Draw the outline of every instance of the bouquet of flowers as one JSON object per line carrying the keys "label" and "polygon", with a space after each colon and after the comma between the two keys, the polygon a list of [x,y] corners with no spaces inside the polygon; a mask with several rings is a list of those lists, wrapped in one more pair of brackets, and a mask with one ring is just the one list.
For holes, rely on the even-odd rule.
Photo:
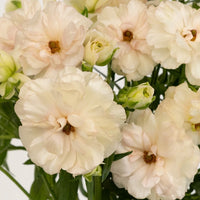
{"label": "bouquet of flowers", "polygon": [[[9,0],[6,5],[4,14],[0,19],[0,171],[6,175],[25,193],[30,200],[80,200],[80,193],[89,200],[133,200],[138,199],[161,200],[173,200],[177,199],[192,200],[200,200],[200,152],[199,148],[200,140],[200,80],[200,19],[199,0],[162,1],[156,0],[149,1],[141,0],[65,0],[61,1],[51,0]],[[29,192],[12,176],[6,161],[8,151],[19,149],[26,150],[29,158],[24,164],[35,166],[35,177]],[[16,147],[10,142],[13,138],[21,140],[24,147]]]}

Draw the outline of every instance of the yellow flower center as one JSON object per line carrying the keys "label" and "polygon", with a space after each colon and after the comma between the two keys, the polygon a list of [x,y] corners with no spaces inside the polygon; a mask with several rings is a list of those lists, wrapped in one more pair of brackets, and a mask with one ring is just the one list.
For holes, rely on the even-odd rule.
{"label": "yellow flower center", "polygon": [[153,154],[149,152],[145,151],[144,152],[143,158],[144,160],[147,164],[155,163],[157,159],[156,155]]}
{"label": "yellow flower center", "polygon": [[50,49],[52,54],[54,54],[58,52],[60,52],[61,48],[60,47],[59,41],[50,41],[48,44],[48,45]]}
{"label": "yellow flower center", "polygon": [[195,41],[197,36],[197,30],[193,29],[189,30],[183,32],[183,36],[186,40],[191,41]]}
{"label": "yellow flower center", "polygon": [[200,131],[200,123],[196,123],[198,124],[192,124],[192,130],[195,131]]}
{"label": "yellow flower center", "polygon": [[131,31],[127,30],[123,32],[123,41],[125,41],[130,42],[133,38],[133,33]]}

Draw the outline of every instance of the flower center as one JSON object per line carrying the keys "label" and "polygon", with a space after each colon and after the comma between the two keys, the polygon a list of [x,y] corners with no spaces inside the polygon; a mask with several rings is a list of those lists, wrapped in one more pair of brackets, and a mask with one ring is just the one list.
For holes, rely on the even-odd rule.
{"label": "flower center", "polygon": [[147,164],[155,163],[157,159],[155,155],[149,152],[145,151],[144,152],[143,158],[144,160]]}
{"label": "flower center", "polygon": [[48,45],[50,49],[52,54],[54,54],[58,52],[60,52],[61,48],[60,47],[59,41],[50,41],[48,44]]}
{"label": "flower center", "polygon": [[195,41],[197,36],[197,30],[193,29],[186,31],[183,32],[183,37],[187,40],[191,41]]}
{"label": "flower center", "polygon": [[71,132],[75,132],[75,128],[68,122],[67,123],[64,127],[62,131],[67,135],[70,135]]}
{"label": "flower center", "polygon": [[133,38],[133,33],[131,31],[127,30],[123,32],[123,41],[127,41],[130,42]]}
{"label": "flower center", "polygon": [[192,124],[192,130],[195,131],[200,131],[200,123],[196,123],[198,124]]}

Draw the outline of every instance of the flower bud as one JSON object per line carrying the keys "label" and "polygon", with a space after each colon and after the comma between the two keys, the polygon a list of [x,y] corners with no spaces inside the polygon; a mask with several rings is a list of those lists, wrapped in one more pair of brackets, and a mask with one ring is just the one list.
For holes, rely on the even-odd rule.
{"label": "flower bud", "polygon": [[4,82],[8,80],[8,78],[12,76],[15,72],[17,70],[17,66],[16,65],[13,58],[7,53],[3,51],[0,51],[0,82]]}
{"label": "flower bud", "polygon": [[143,83],[137,86],[133,87],[126,87],[119,91],[118,96],[117,94],[118,102],[119,103],[123,105],[123,107],[125,107],[131,109],[144,109],[150,105],[155,99],[154,95],[153,97],[154,91],[154,89],[150,86],[148,82],[147,83]]}
{"label": "flower bud", "polygon": [[93,181],[92,180],[92,177],[95,176],[101,176],[102,174],[102,170],[101,166],[97,166],[94,170],[89,173],[84,175],[84,178],[89,182]]}
{"label": "flower bud", "polygon": [[15,10],[19,8],[21,8],[21,0],[7,0],[6,7],[6,12],[14,11]]}
{"label": "flower bud", "polygon": [[107,64],[112,58],[113,54],[115,51],[115,46],[113,42],[103,34],[95,30],[93,30],[87,33],[86,39],[84,43],[85,48],[84,57],[84,61],[85,61],[92,66],[96,64],[96,65],[103,66]]}
{"label": "flower bud", "polygon": [[0,51],[0,95],[4,98],[8,99],[12,97],[15,93],[15,88],[16,88],[20,89],[23,83],[30,79],[24,75],[23,74],[18,72],[20,68],[20,67],[9,54],[3,51]]}
{"label": "flower bud", "polygon": [[93,12],[95,11],[95,7],[97,3],[99,0],[65,0],[66,3],[69,3],[81,13],[82,13],[85,8],[87,8],[88,12]]}

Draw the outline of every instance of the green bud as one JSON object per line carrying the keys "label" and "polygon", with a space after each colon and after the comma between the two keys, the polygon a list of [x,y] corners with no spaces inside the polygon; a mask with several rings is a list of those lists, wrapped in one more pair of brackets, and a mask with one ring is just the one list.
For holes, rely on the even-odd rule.
{"label": "green bud", "polygon": [[22,7],[21,2],[21,0],[8,0],[6,4],[6,12],[10,12]]}
{"label": "green bud", "polygon": [[82,71],[86,71],[91,72],[93,71],[93,66],[88,63],[87,64],[84,60],[82,63]]}
{"label": "green bud", "polygon": [[92,171],[89,173],[84,175],[84,178],[89,182],[93,181],[92,180],[92,177],[95,176],[101,176],[102,174],[102,170],[101,166],[96,167],[93,171]]}
{"label": "green bud", "polygon": [[29,78],[23,74],[18,72],[20,68],[20,67],[9,54],[3,51],[0,51],[0,94],[3,98],[8,99],[10,99],[15,93],[15,89],[20,89],[24,82],[25,82],[30,79]]}
{"label": "green bud", "polygon": [[0,82],[4,82],[8,80],[9,78],[10,77],[14,74],[17,69],[17,67],[13,58],[7,53],[3,51],[0,51]]}
{"label": "green bud", "polygon": [[154,89],[149,85],[148,81],[147,83],[143,83],[137,86],[133,87],[126,87],[119,91],[118,96],[117,94],[118,103],[122,104],[123,106],[123,107],[131,109],[144,109],[150,105],[155,99],[154,95],[153,97]]}

